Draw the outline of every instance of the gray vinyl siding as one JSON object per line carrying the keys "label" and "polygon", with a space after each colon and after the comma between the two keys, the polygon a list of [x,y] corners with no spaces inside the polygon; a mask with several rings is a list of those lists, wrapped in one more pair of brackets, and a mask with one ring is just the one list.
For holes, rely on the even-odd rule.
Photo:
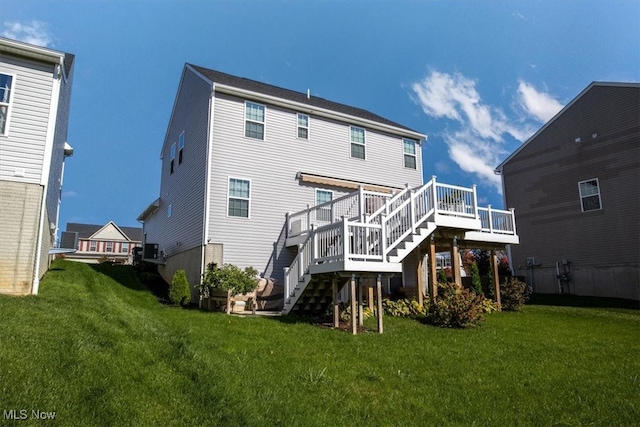
{"label": "gray vinyl siding", "polygon": [[[557,292],[555,262],[569,259],[576,293],[639,299],[638,265],[640,261],[640,117],[640,87],[594,86],[503,166],[506,205],[515,208],[520,245],[511,248],[512,264],[519,273],[534,281],[534,289],[543,292]],[[602,209],[582,213],[578,182],[595,178],[599,180]],[[612,273],[593,283],[586,277],[607,269]],[[537,264],[532,278],[526,266],[526,257],[534,257]],[[621,283],[613,272],[631,268],[632,273],[618,273]],[[574,142],[579,136],[581,143]]]}
{"label": "gray vinyl siding", "polygon": [[[267,277],[282,281],[282,268],[289,265],[295,255],[295,249],[283,248],[286,213],[299,211],[315,203],[315,189],[320,187],[301,183],[295,178],[298,171],[364,182],[402,187],[406,182],[416,186],[422,183],[422,170],[418,146],[418,166],[416,170],[404,168],[402,138],[366,128],[366,160],[350,158],[350,122],[337,122],[309,114],[309,140],[297,138],[297,111],[266,105],[265,140],[260,140],[244,137],[244,99],[216,93],[214,113],[214,128],[212,138],[212,169],[210,195],[209,237],[213,243],[224,244],[224,262],[236,264],[241,267],[253,266]],[[227,189],[229,177],[251,180],[250,218],[227,217]],[[328,188],[334,191],[334,199],[350,191],[344,189]]]}
{"label": "gray vinyl siding", "polygon": [[[169,256],[192,249],[202,244],[205,209],[206,159],[209,100],[211,86],[188,70],[185,70],[163,147],[162,158],[160,201],[160,208],[153,216],[145,221],[144,229],[147,234],[146,243],[158,243],[160,251]],[[182,164],[178,164],[178,145],[179,135],[185,130],[184,160]],[[171,146],[174,142],[176,146],[176,155],[173,174],[170,173]],[[168,206],[172,204],[172,216],[167,218]]]}
{"label": "gray vinyl siding", "polygon": [[[47,135],[47,128],[50,111],[53,82],[54,65],[41,63],[2,54],[0,61],[0,69],[2,73],[13,75],[15,79],[10,108],[10,117],[7,136],[0,136],[0,179],[38,184],[41,182]],[[25,170],[25,177],[15,176],[16,168]]]}

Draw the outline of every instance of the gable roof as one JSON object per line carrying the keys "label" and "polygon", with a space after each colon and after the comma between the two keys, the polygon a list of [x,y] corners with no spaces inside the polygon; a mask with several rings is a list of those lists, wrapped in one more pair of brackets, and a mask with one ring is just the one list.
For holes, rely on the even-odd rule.
{"label": "gable roof", "polygon": [[60,64],[63,68],[65,78],[67,78],[71,71],[75,57],[75,55],[23,42],[16,40],[0,37],[0,51],[19,56],[26,57],[37,60],[56,64]]}
{"label": "gable roof", "polygon": [[75,223],[67,223],[66,232],[78,232],[78,238],[84,239],[88,239],[101,230],[111,224],[112,224],[119,230],[131,241],[142,241],[142,228],[136,227],[120,227],[111,221],[109,223],[102,225]]}
{"label": "gable roof", "polygon": [[412,137],[420,139],[426,138],[426,135],[396,122],[387,119],[364,109],[350,106],[318,97],[245,78],[236,76],[187,63],[186,66],[191,68],[204,77],[215,84],[217,91],[219,86],[226,86],[239,89],[246,92],[264,95],[268,97],[277,98],[296,104],[309,107],[312,110],[321,110],[328,111],[361,119],[365,121],[376,123],[410,133]]}
{"label": "gable roof", "polygon": [[617,87],[636,88],[640,89],[640,83],[607,82],[598,82],[594,81],[579,94],[546,123],[534,134],[521,145],[510,155],[493,170],[500,175],[505,164],[506,164],[528,145],[534,140],[569,109],[592,89],[595,87]]}

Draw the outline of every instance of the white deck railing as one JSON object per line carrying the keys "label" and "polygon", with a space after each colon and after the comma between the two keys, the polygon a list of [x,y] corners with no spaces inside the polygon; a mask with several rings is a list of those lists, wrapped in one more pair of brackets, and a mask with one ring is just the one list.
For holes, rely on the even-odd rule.
{"label": "white deck railing", "polygon": [[468,188],[438,183],[434,175],[430,181],[416,189],[408,187],[395,195],[365,191],[361,188],[357,191],[334,200],[287,216],[287,237],[303,236],[304,240],[299,246],[298,254],[289,268],[285,268],[285,294],[288,298],[299,281],[303,281],[311,266],[344,261],[385,262],[390,252],[426,221],[436,221],[437,215],[480,221],[480,232],[507,235],[516,235],[514,211],[477,207],[476,187]]}

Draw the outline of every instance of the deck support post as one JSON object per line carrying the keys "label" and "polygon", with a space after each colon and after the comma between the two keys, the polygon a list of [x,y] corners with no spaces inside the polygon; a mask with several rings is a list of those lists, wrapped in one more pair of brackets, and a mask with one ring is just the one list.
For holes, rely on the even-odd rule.
{"label": "deck support post", "polygon": [[378,327],[378,331],[381,335],[383,332],[383,318],[382,295],[382,278],[381,274],[377,274],[376,285],[377,307]]}
{"label": "deck support post", "polygon": [[[367,304],[372,313],[374,310],[374,287],[372,286],[368,286],[366,287],[367,291]],[[368,284],[371,285],[371,280],[367,279]]]}
{"label": "deck support post", "polygon": [[499,304],[501,303],[500,292],[500,288],[498,268],[497,254],[495,249],[491,249],[491,272],[493,281],[494,291],[494,301]]}
{"label": "deck support post", "polygon": [[363,287],[362,278],[358,278],[358,322],[359,326],[363,326],[364,322],[363,321]]}
{"label": "deck support post", "polygon": [[458,246],[457,237],[454,236],[451,245],[451,254],[452,272],[455,284],[460,287],[462,286],[460,271],[461,266],[460,265],[460,259]]}
{"label": "deck support post", "polygon": [[422,251],[419,246],[416,250],[417,266],[416,271],[417,300],[420,306],[423,306],[424,292],[423,267],[423,261],[424,257]]}
{"label": "deck support post", "polygon": [[350,289],[351,313],[351,318],[352,334],[357,334],[357,324],[356,313],[357,309],[356,302],[356,281],[355,274],[351,274]]}
{"label": "deck support post", "polygon": [[337,277],[332,277],[332,288],[333,310],[333,324],[334,328],[339,328],[339,314],[338,291],[338,281]]}
{"label": "deck support post", "polygon": [[228,290],[227,292],[226,311],[227,314],[231,314],[231,290]]}
{"label": "deck support post", "polygon": [[437,281],[436,254],[435,238],[432,235],[428,247],[428,258],[429,272],[428,276],[429,286],[429,292],[430,302],[433,303],[437,296]]}

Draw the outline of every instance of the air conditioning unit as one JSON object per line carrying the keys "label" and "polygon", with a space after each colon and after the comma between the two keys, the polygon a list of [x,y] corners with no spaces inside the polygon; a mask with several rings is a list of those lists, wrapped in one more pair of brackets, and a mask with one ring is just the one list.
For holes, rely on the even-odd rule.
{"label": "air conditioning unit", "polygon": [[65,231],[61,233],[61,237],[59,247],[67,249],[78,249],[78,232],[71,232]]}
{"label": "air conditioning unit", "polygon": [[157,259],[158,257],[158,249],[159,245],[157,244],[152,244],[148,243],[144,245],[144,251],[143,258],[146,259]]}

